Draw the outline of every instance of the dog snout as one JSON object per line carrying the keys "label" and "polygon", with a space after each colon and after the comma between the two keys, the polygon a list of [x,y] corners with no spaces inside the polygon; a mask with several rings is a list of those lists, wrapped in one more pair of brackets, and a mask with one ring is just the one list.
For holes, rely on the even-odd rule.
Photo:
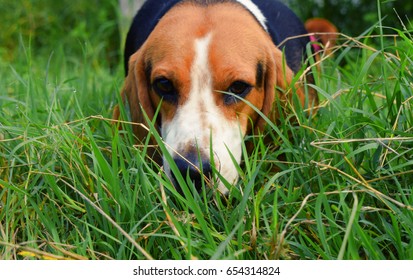
{"label": "dog snout", "polygon": [[[212,176],[212,169],[211,164],[209,159],[199,158],[198,155],[194,156],[190,155],[186,157],[179,156],[174,158],[175,163],[179,171],[184,179],[189,178],[192,182],[198,192],[202,191],[203,182],[206,183],[205,180],[209,180]],[[175,182],[177,182],[176,178],[173,174]]]}

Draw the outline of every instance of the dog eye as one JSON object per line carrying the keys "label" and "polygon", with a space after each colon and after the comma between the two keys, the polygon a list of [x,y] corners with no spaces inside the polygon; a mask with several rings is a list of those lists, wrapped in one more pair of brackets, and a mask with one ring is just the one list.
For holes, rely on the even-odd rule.
{"label": "dog eye", "polygon": [[244,96],[251,91],[252,87],[252,86],[242,81],[236,81],[231,84],[227,91],[234,94],[242,97]]}
{"label": "dog eye", "polygon": [[176,101],[177,95],[177,91],[173,84],[173,82],[166,78],[162,77],[155,79],[155,80],[152,85],[153,88],[155,92],[166,100],[172,102],[172,101]]}
{"label": "dog eye", "polygon": [[[231,86],[226,91],[240,97],[244,97],[250,92],[253,87],[250,85],[242,81],[236,81],[231,84]],[[240,100],[236,97],[232,95],[226,95],[225,99],[225,104],[230,105],[235,103],[239,101]]]}

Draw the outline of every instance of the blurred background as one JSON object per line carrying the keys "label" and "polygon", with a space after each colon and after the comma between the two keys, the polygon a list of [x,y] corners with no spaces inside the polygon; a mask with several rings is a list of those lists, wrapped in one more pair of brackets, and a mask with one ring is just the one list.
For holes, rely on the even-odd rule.
{"label": "blurred background", "polygon": [[[0,0],[0,61],[12,62],[21,53],[18,49],[22,46],[29,46],[34,54],[47,54],[57,47],[64,48],[65,54],[82,55],[84,51],[84,43],[88,44],[112,65],[120,64],[123,41],[132,16],[143,0],[63,0],[59,1],[51,0]],[[304,20],[311,17],[324,17],[336,24],[341,32],[351,36],[357,36],[367,31],[373,33],[378,32],[376,27],[379,20],[379,9],[383,20],[383,25],[390,27],[384,32],[395,33],[389,28],[397,28],[403,31],[403,23],[408,29],[413,15],[413,1],[395,0],[304,0],[281,0],[288,5]]]}
{"label": "blurred background", "polygon": [[400,19],[407,25],[409,20],[413,20],[413,1],[395,0],[310,0],[306,1],[298,0],[281,0],[291,7],[303,20],[312,17],[323,17],[330,20],[344,33],[351,36],[357,36],[377,24],[379,20],[378,15],[378,10],[380,8],[384,26],[399,28],[401,29],[402,25]]}

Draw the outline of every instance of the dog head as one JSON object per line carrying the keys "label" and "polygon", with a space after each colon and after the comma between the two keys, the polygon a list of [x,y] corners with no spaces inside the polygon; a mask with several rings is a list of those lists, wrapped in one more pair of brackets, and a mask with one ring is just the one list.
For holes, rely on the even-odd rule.
{"label": "dog head", "polygon": [[[156,122],[168,150],[184,177],[188,175],[198,188],[205,176],[210,178],[215,168],[228,183],[233,183],[238,179],[237,164],[241,163],[242,142],[245,135],[262,130],[266,123],[256,111],[260,111],[274,122],[279,117],[273,107],[276,99],[285,99],[285,93],[276,89],[286,89],[291,82],[293,74],[284,62],[282,53],[274,44],[260,22],[250,11],[234,3],[222,3],[208,6],[186,3],[175,6],[162,18],[141,48],[130,57],[129,70],[122,93],[124,98],[128,101],[133,122],[145,124],[144,112],[150,119],[154,118],[154,112],[160,107]],[[136,125],[135,134],[140,138],[146,137],[147,131]],[[175,179],[167,162],[164,158],[164,168],[170,178]],[[218,188],[222,193],[228,192],[223,183],[219,181]],[[304,104],[304,94],[297,88],[300,101]]]}

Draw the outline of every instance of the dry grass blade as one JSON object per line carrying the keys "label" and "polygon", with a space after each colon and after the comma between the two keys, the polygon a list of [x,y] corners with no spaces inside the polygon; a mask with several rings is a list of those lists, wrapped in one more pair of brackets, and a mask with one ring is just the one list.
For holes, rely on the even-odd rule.
{"label": "dry grass blade", "polygon": [[52,245],[50,245],[68,257],[53,254],[36,249],[30,247],[18,245],[19,244],[11,244],[1,241],[0,240],[0,245],[13,248],[14,250],[18,250],[19,252],[18,254],[22,256],[33,257],[40,259],[53,260],[88,260],[88,258],[79,255],[57,247]]}
{"label": "dry grass blade", "polygon": [[74,191],[80,196],[87,202],[106,219],[126,238],[127,238],[136,249],[140,252],[141,252],[144,257],[149,260],[153,260],[152,256],[145,250],[121,227],[108,215],[101,209],[97,206],[87,197],[82,193],[70,184],[69,183],[62,179],[62,182]]}
{"label": "dry grass blade", "polygon": [[[363,186],[369,191],[376,195],[383,203],[387,204],[385,200],[391,201],[391,202],[400,207],[405,208],[409,210],[413,210],[413,207],[409,205],[406,205],[388,196],[387,196],[371,187],[365,179],[361,180],[358,179],[335,167],[321,163],[317,162],[311,162],[321,167],[331,169],[349,178],[354,181],[358,184]],[[388,208],[391,209],[391,207]]]}

